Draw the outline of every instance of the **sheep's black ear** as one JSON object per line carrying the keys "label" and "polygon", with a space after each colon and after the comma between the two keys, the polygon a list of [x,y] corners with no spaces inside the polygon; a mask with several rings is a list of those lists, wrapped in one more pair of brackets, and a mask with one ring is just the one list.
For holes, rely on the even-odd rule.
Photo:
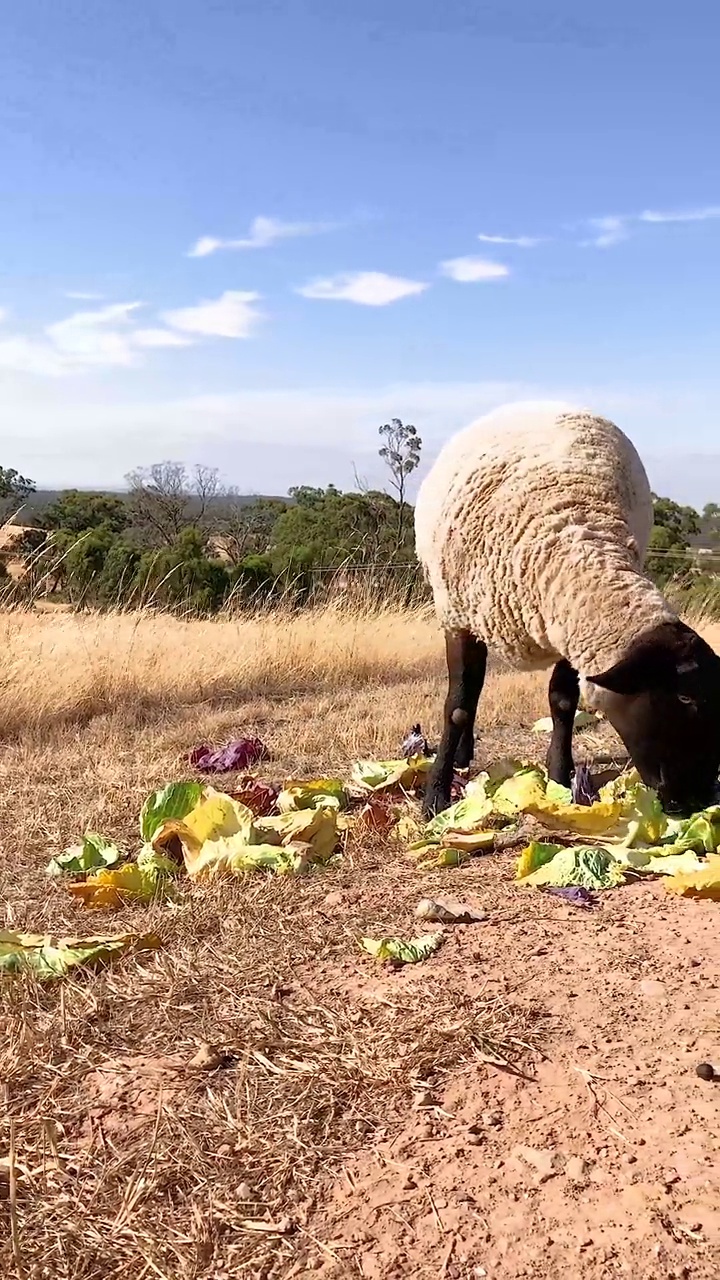
{"label": "sheep's black ear", "polygon": [[647,675],[638,664],[631,659],[627,659],[620,662],[606,672],[594,677],[588,677],[589,683],[610,692],[622,695],[635,695],[648,689]]}
{"label": "sheep's black ear", "polygon": [[594,677],[588,677],[589,683],[613,693],[629,696],[635,695],[654,689],[673,690],[677,684],[677,670],[670,656],[665,648],[652,642],[645,642],[633,646],[624,658],[607,671]]}

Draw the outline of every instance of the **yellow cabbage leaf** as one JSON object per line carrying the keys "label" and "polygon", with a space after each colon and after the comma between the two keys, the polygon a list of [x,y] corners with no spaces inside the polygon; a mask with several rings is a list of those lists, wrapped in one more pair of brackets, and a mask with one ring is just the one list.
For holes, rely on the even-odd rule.
{"label": "yellow cabbage leaf", "polygon": [[697,870],[686,873],[680,872],[666,878],[664,883],[667,890],[681,896],[704,898],[720,901],[720,856],[715,855],[709,857],[701,870]]}

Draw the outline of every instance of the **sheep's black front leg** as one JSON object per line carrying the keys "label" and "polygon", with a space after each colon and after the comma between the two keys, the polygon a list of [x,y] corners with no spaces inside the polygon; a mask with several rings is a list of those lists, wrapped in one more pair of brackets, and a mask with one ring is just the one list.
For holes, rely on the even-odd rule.
{"label": "sheep's black front leg", "polygon": [[446,633],[446,645],[449,685],[444,711],[444,730],[425,793],[424,814],[428,817],[447,808],[450,802],[452,782],[455,767],[469,767],[474,748],[474,723],[479,698],[485,678],[487,655],[487,646],[467,631]]}
{"label": "sheep's black front leg", "polygon": [[565,786],[570,787],[574,768],[572,749],[572,737],[575,717],[579,700],[579,682],[578,673],[564,658],[554,667],[549,686],[549,702],[553,725],[552,735],[547,758],[548,775],[551,780]]}

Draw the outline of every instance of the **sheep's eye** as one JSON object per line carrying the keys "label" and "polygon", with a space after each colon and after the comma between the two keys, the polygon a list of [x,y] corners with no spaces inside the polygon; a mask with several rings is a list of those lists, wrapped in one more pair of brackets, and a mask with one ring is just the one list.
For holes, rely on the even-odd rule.
{"label": "sheep's eye", "polygon": [[680,694],[678,697],[679,702],[684,705],[688,706],[692,706],[696,705],[694,699],[688,695],[684,695]]}

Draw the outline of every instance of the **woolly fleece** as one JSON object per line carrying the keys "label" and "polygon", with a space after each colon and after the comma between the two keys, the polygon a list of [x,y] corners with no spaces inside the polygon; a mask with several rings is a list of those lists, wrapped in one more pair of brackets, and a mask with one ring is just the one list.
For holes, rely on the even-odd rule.
{"label": "woolly fleece", "polygon": [[[415,511],[416,547],[433,592],[437,612],[445,630],[469,630],[514,667],[529,670],[547,668],[564,656],[579,672],[588,698],[584,678],[602,674],[613,667],[636,636],[676,614],[642,571],[653,520],[651,491],[644,467],[632,443],[614,424],[586,410],[543,403],[522,403],[503,407],[481,418],[447,442],[421,487]],[[602,698],[587,699],[599,706]]]}

